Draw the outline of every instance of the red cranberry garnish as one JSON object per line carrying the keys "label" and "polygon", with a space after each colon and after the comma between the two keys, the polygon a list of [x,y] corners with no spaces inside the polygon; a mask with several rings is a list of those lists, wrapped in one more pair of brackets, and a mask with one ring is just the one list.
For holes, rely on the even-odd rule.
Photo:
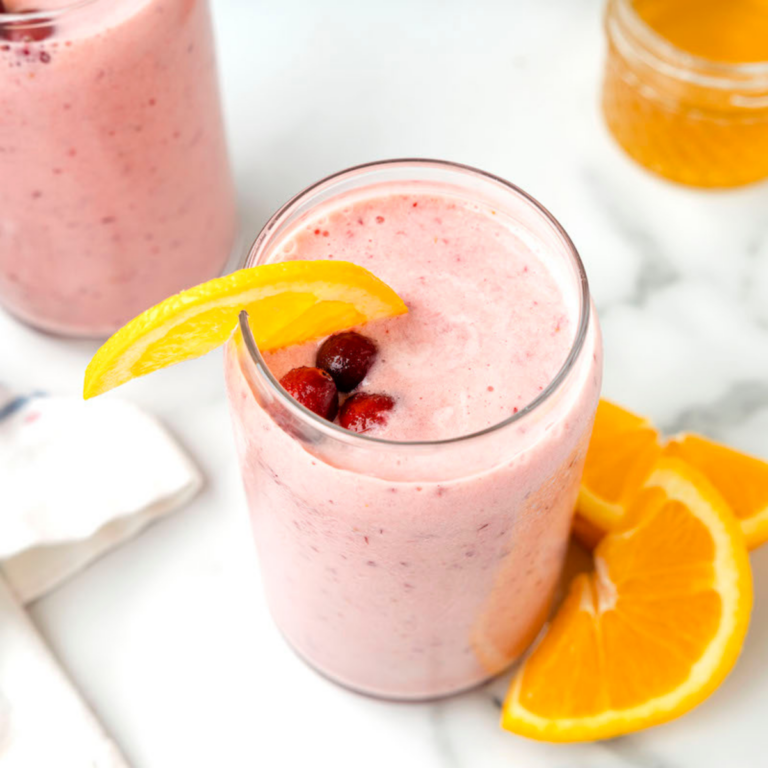
{"label": "red cranberry garnish", "polygon": [[291,396],[301,404],[316,414],[329,420],[334,420],[338,410],[338,392],[332,377],[325,371],[318,368],[308,367],[299,367],[290,371],[281,378],[280,383]]}
{"label": "red cranberry garnish", "polygon": [[375,427],[383,426],[387,420],[387,413],[393,409],[395,402],[389,395],[381,394],[357,393],[346,400],[341,409],[339,419],[341,426],[349,430],[361,433],[367,432]]}
{"label": "red cranberry garnish", "polygon": [[332,375],[340,392],[349,392],[359,385],[368,373],[377,355],[377,346],[371,339],[358,333],[351,331],[330,336],[320,347],[317,357],[317,365]]}
{"label": "red cranberry garnish", "polygon": [[[0,18],[0,38],[13,42],[29,43],[30,42],[38,42],[48,38],[54,33],[54,27],[50,18],[38,18],[28,21],[18,20],[3,22]],[[36,10],[26,10],[18,12],[21,14],[27,14],[36,13]],[[0,14],[6,13],[4,6],[0,5]]]}

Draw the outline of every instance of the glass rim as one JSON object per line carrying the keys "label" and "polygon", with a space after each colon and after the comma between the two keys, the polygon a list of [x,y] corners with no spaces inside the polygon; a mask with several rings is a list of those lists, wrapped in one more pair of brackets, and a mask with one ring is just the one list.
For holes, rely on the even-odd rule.
{"label": "glass rim", "polygon": [[[626,26],[626,31],[633,36],[632,42],[640,45],[644,53],[648,55],[647,63],[672,77],[699,85],[721,89],[755,89],[768,88],[768,60],[755,62],[720,62],[688,52],[672,43],[652,28],[635,10],[633,0],[609,0],[608,9],[615,8],[618,21]],[[610,11],[606,20],[610,29]]]}
{"label": "glass rim", "polygon": [[517,412],[503,420],[483,429],[453,437],[434,440],[406,441],[386,439],[350,431],[317,415],[293,399],[281,386],[267,365],[255,341],[248,320],[248,313],[244,309],[239,316],[239,328],[249,355],[257,370],[265,379],[273,395],[298,416],[332,437],[354,444],[398,448],[438,446],[467,442],[495,432],[521,421],[535,411],[560,389],[580,358],[589,330],[591,313],[591,301],[587,276],[582,260],[570,237],[556,218],[532,196],[517,186],[498,176],[465,164],[426,158],[395,158],[356,165],[322,178],[292,197],[273,214],[261,230],[246,258],[245,267],[251,266],[271,232],[293,209],[297,204],[319,189],[361,171],[370,171],[399,165],[456,171],[491,182],[520,198],[538,212],[561,240],[577,272],[580,304],[577,330],[568,354],[561,367],[546,387],[532,400]]}
{"label": "glass rim", "polygon": [[24,12],[6,12],[0,13],[0,27],[9,23],[16,24],[23,22],[25,26],[31,26],[37,23],[48,23],[69,13],[99,2],[102,0],[75,0],[61,7],[48,10],[32,10]]}

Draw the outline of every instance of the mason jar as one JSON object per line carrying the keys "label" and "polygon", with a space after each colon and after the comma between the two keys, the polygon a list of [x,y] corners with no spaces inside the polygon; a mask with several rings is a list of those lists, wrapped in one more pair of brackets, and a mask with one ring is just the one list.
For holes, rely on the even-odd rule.
{"label": "mason jar", "polygon": [[609,0],[605,20],[608,47],[602,95],[603,112],[609,129],[622,148],[641,165],[666,178],[685,184],[703,187],[731,187],[768,178],[768,62],[736,63],[709,60],[680,49],[656,32],[638,13],[632,0]]}

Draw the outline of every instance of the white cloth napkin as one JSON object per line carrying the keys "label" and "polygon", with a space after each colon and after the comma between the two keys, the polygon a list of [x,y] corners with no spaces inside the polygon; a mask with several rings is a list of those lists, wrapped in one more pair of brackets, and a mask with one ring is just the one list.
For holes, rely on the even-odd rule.
{"label": "white cloth napkin", "polygon": [[40,396],[14,397],[0,387],[0,767],[5,768],[125,768],[126,763],[53,658],[21,607],[42,595],[110,549],[139,532],[146,525],[189,501],[203,485],[201,475],[189,458],[158,422],[130,403],[113,399],[83,402],[78,399]]}

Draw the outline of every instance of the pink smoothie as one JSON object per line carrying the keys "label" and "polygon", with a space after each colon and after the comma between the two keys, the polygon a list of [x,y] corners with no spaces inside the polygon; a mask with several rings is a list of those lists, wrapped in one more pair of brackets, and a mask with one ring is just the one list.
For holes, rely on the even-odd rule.
{"label": "pink smoothie", "polygon": [[233,248],[236,229],[235,202],[222,125],[210,22],[206,0],[96,0],[56,13],[70,4],[59,0],[4,0],[6,12],[35,8],[50,12],[51,22],[26,42],[17,28],[2,25],[9,17],[0,15],[0,278],[0,301],[10,312],[33,325],[57,333],[104,337],[147,307],[188,286],[208,279],[221,272]]}
{"label": "pink smoothie", "polygon": [[[600,386],[601,355],[598,329],[593,315],[581,353],[560,387],[540,407],[482,436],[431,446],[407,445],[408,441],[449,440],[491,428],[519,413],[546,390],[566,362],[579,328],[579,292],[564,268],[565,255],[499,209],[474,200],[465,189],[402,183],[365,188],[325,203],[294,222],[264,254],[266,260],[339,258],[364,265],[394,288],[408,304],[410,314],[361,329],[379,345],[379,357],[360,390],[390,394],[397,401],[387,423],[371,436],[400,443],[382,445],[320,426],[316,431],[299,429],[272,396],[246,350],[233,341],[227,352],[227,378],[237,438],[266,592],[276,622],[300,655],[333,679],[368,693],[397,698],[422,698],[448,694],[475,685],[512,663],[533,639],[545,619],[562,564],[577,488]],[[277,378],[298,365],[313,365],[318,342],[267,356],[266,363]]]}

